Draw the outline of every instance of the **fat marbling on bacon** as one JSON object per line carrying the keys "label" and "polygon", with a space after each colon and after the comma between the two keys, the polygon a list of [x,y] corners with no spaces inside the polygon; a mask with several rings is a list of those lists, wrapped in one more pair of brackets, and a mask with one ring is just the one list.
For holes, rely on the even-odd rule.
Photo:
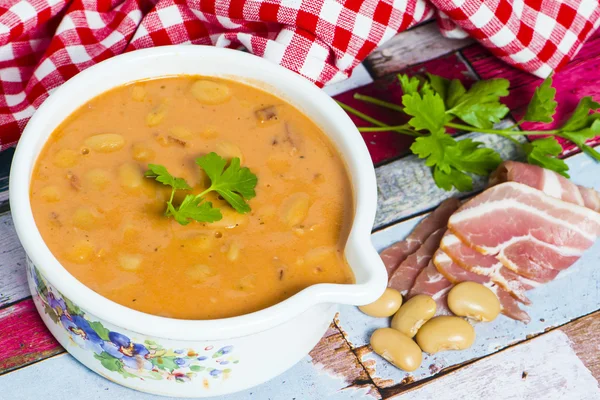
{"label": "fat marbling on bacon", "polygon": [[594,242],[600,234],[600,214],[588,208],[565,202],[546,194],[539,190],[518,182],[505,182],[488,189],[466,203],[450,217],[448,227],[461,241],[485,255],[493,255],[504,265],[518,274],[538,282],[545,282],[554,278],[557,272],[571,266]]}
{"label": "fat marbling on bacon", "polygon": [[405,240],[399,241],[382,251],[380,255],[388,273],[388,279],[392,278],[393,274],[400,264],[408,258],[408,256],[416,252],[429,236],[439,229],[446,227],[449,217],[457,210],[460,205],[460,200],[454,198],[450,198],[441,203],[436,209],[419,223],[408,236]]}
{"label": "fat marbling on bacon", "polygon": [[482,254],[466,245],[455,235],[448,231],[441,240],[440,247],[449,258],[460,267],[469,271],[475,274],[487,277],[492,282],[498,285],[504,290],[511,294],[516,299],[525,304],[531,304],[530,300],[525,296],[525,292],[537,286],[538,283],[529,279],[522,277],[506,267],[494,256]]}
{"label": "fat marbling on bacon", "polygon": [[575,204],[581,205],[596,211],[600,211],[600,193],[592,189],[577,185],[555,172],[535,165],[512,161],[504,161],[490,177],[489,184],[494,185],[509,181],[521,183],[533,188],[540,190],[550,196]]}

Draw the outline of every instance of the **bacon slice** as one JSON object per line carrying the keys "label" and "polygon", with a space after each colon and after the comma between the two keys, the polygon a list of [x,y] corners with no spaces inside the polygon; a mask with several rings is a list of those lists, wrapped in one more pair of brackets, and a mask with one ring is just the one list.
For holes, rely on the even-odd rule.
{"label": "bacon slice", "polygon": [[462,268],[451,259],[444,251],[440,249],[435,254],[433,258],[433,263],[437,270],[450,282],[454,284],[467,281],[476,282],[484,285],[494,292],[498,298],[501,306],[501,312],[510,318],[528,323],[530,319],[529,315],[519,307],[516,299],[507,291],[503,289],[493,282],[489,276],[480,275]]}
{"label": "bacon slice", "polygon": [[432,261],[430,261],[428,265],[421,271],[415,280],[414,284],[410,290],[408,296],[410,298],[416,295],[421,294],[431,296],[436,302],[437,308],[436,315],[448,315],[452,314],[448,308],[447,303],[447,295],[453,284],[449,281],[437,270]]}
{"label": "bacon slice", "polygon": [[460,267],[478,275],[486,276],[493,282],[508,292],[519,301],[525,304],[531,304],[530,300],[525,296],[525,291],[529,290],[539,285],[538,282],[522,277],[504,266],[500,261],[493,256],[482,254],[464,244],[459,238],[450,232],[447,232],[441,240],[440,248]]}
{"label": "bacon slice", "polygon": [[380,254],[381,258],[384,263],[390,279],[397,267],[420,247],[432,233],[441,228],[445,228],[450,217],[460,206],[460,200],[454,198],[450,198],[441,203],[439,206],[418,224],[405,240],[396,243],[383,250]]}
{"label": "bacon slice", "polygon": [[511,161],[504,161],[490,177],[490,186],[509,181],[517,182],[542,191],[548,195],[571,203],[587,207],[595,211],[600,211],[600,193],[592,189],[577,185],[567,179],[556,172],[534,165]]}
{"label": "bacon slice", "polygon": [[483,254],[496,256],[506,267],[521,275],[539,282],[549,281],[556,276],[555,270],[565,269],[577,260],[585,250],[591,246],[600,233],[600,214],[589,209],[562,201],[547,195],[540,191],[520,183],[507,182],[492,187],[472,199],[460,208],[449,220],[449,229],[466,244]]}
{"label": "bacon slice", "polygon": [[388,286],[399,291],[404,295],[409,291],[422,269],[426,267],[435,252],[438,248],[442,237],[446,231],[445,226],[432,233],[418,250],[406,258],[398,267],[390,278]]}
{"label": "bacon slice", "polygon": [[585,187],[579,186],[579,190],[582,196],[584,203],[586,207],[596,211],[600,213],[600,193],[593,189]]}

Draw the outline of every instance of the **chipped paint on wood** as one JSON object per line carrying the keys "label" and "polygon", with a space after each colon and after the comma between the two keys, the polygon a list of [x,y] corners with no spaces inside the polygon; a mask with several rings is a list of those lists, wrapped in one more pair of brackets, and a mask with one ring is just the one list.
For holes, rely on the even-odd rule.
{"label": "chipped paint on wood", "polygon": [[341,333],[337,333],[323,338],[313,349],[309,354],[316,368],[330,375],[335,378],[342,380],[347,385],[351,385],[356,382],[370,382],[369,377]]}
{"label": "chipped paint on wood", "polygon": [[409,66],[419,64],[436,58],[466,46],[474,42],[472,39],[450,39],[443,37],[440,33],[436,23],[432,21],[399,34],[374,51],[367,59],[365,63],[372,72],[375,77],[379,77],[399,71]]}
{"label": "chipped paint on wood", "polygon": [[25,253],[16,235],[10,213],[5,213],[0,215],[0,308],[7,304],[14,303],[30,295],[27,283],[25,269]]}
{"label": "chipped paint on wood", "polygon": [[385,394],[396,400],[452,400],[462,398],[501,399],[538,399],[551,400],[574,399],[588,400],[600,398],[600,389],[596,380],[574,351],[568,336],[560,331],[553,331],[530,341],[464,367],[410,391],[394,395],[395,391],[401,389],[388,390]]}
{"label": "chipped paint on wood", "polygon": [[28,299],[0,310],[0,374],[33,362],[38,361],[59,353],[64,352],[64,350],[48,331],[36,312],[32,299]]}
{"label": "chipped paint on wood", "polygon": [[[170,397],[159,397],[138,392],[113,383],[84,367],[68,354],[62,354],[5,375],[0,376],[0,397],[15,400],[27,400],[40,398],[42,391],[44,400],[61,400],[66,399],[89,400],[107,399],[130,400],[177,400]],[[340,381],[315,369],[310,357],[306,357],[285,373],[259,386],[231,395],[217,397],[213,399],[242,400],[256,399],[261,400],[324,400],[374,400],[382,398],[373,385],[367,383],[340,387]]]}
{"label": "chipped paint on wood", "polygon": [[[581,318],[560,328],[561,331],[568,335],[572,342],[572,346],[578,356],[595,377],[600,380],[600,312],[597,312]],[[600,291],[600,285],[596,288]]]}

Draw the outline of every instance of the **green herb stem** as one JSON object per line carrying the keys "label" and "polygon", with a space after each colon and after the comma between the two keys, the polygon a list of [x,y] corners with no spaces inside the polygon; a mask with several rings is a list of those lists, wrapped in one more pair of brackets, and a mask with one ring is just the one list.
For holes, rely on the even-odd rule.
{"label": "green herb stem", "polygon": [[345,104],[338,101],[336,101],[341,108],[350,113],[364,120],[373,124],[374,125],[381,127],[387,127],[388,125],[369,116]]}
{"label": "green herb stem", "polygon": [[415,137],[419,137],[423,136],[416,131],[412,130],[410,126],[406,124],[402,125],[393,126],[373,127],[360,127],[357,129],[361,132],[381,132],[392,131],[410,136]]}
{"label": "green herb stem", "polygon": [[514,135],[518,136],[523,135],[560,135],[560,130],[534,131],[517,131],[509,129],[502,130],[478,128],[473,126],[448,122],[444,126],[466,131],[483,133],[505,135]]}
{"label": "green herb stem", "polygon": [[403,107],[399,106],[399,105],[388,102],[369,96],[363,95],[357,93],[353,95],[355,99],[387,108],[393,110],[404,113],[404,111]]}

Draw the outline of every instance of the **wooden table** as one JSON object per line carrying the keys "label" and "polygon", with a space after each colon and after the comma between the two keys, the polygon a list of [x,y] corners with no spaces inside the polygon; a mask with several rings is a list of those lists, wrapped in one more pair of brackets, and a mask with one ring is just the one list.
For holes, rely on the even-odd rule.
{"label": "wooden table", "polygon": [[[425,357],[422,368],[410,374],[397,370],[372,352],[368,346],[369,333],[389,322],[364,316],[353,307],[342,307],[325,336],[307,357],[286,373],[259,387],[228,397],[232,399],[352,399],[356,398],[391,399],[446,399],[469,398],[526,399],[600,399],[598,381],[600,374],[600,246],[598,242],[572,269],[571,273],[530,293],[534,306],[527,308],[533,320],[528,326],[502,317],[491,323],[476,325],[477,341],[471,349],[461,352],[447,352]],[[26,285],[24,254],[15,234],[7,202],[7,177],[12,150],[0,154],[0,399],[145,399],[153,398],[116,385],[89,371],[69,356],[50,335],[36,313]],[[468,40],[448,40],[441,37],[433,23],[428,22],[401,34],[370,56],[348,82],[326,89],[341,100],[356,106],[352,96],[358,86],[360,92],[398,101],[400,93],[394,74],[400,71],[417,72],[427,71],[469,82],[482,78],[504,77],[510,80],[512,93],[506,101],[512,111],[511,118],[519,118],[538,80],[497,61],[482,47]],[[363,135],[378,169],[379,207],[372,238],[378,249],[401,239],[424,214],[452,193],[441,192],[432,183],[428,169],[416,157],[406,155],[410,139],[393,133],[378,133]],[[569,65],[555,76],[560,116],[564,116],[581,96],[590,95],[600,101],[600,34],[596,33]],[[565,151],[574,181],[600,189],[600,165],[566,147]],[[510,143],[496,136],[471,134],[497,149],[506,158],[519,158],[522,154]],[[392,124],[400,117],[367,106],[370,114]],[[477,180],[476,187],[481,188],[484,180]],[[294,345],[281,338],[281,345]]]}

